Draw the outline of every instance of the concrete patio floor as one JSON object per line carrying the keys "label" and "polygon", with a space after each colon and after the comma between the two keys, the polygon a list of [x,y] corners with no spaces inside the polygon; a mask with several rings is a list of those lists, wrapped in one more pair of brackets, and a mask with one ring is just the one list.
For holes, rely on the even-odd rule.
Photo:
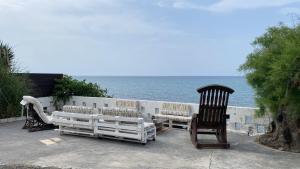
{"label": "concrete patio floor", "polygon": [[173,129],[167,130],[158,134],[155,142],[150,141],[147,145],[111,140],[65,135],[59,136],[58,131],[52,130],[35,132],[31,133],[21,129],[23,121],[0,124],[0,165],[9,164],[20,164],[44,166],[52,166],[64,168],[139,168],[206,168],[215,169],[226,168],[230,169],[237,168],[254,168],[258,169],[263,168],[272,168],[281,169],[286,168],[293,169],[300,168],[300,154],[294,153],[283,152],[265,147],[255,143],[254,138],[244,135],[230,132],[228,135],[231,146],[230,150],[216,149],[202,149],[198,150],[193,147],[190,141],[188,132],[183,130]]}

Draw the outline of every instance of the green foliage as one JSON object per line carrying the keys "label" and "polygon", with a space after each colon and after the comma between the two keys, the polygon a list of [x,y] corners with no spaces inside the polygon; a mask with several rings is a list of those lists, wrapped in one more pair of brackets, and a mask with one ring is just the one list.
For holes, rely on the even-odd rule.
{"label": "green foliage", "polygon": [[70,76],[65,76],[61,79],[56,80],[56,82],[53,97],[54,95],[54,104],[57,105],[61,101],[65,104],[73,95],[76,96],[80,96],[99,97],[112,97],[107,94],[107,89],[103,89],[98,85],[95,83],[87,83],[85,80],[81,81],[74,79]]}
{"label": "green foliage", "polygon": [[240,66],[240,71],[245,71],[247,80],[256,92],[256,101],[261,110],[257,113],[262,116],[267,109],[272,112],[275,117],[278,113],[281,106],[288,107],[288,115],[295,119],[300,118],[300,25],[292,28],[281,24],[281,25],[274,27],[270,27],[265,34],[257,38],[253,43],[255,49],[252,53],[248,55],[246,63]]}
{"label": "green foliage", "polygon": [[13,64],[14,54],[13,49],[7,44],[6,44],[1,41],[0,42],[0,63],[2,66],[3,67],[9,71],[13,71],[14,69],[14,62]]}
{"label": "green foliage", "polygon": [[0,42],[0,95],[0,119],[5,118],[19,116],[21,111],[20,101],[22,98],[22,96],[29,92],[27,86],[28,82],[25,77],[23,77],[19,75],[14,74],[14,67],[13,69],[14,63],[13,65],[14,54],[12,50],[7,44],[2,44],[4,43]]}

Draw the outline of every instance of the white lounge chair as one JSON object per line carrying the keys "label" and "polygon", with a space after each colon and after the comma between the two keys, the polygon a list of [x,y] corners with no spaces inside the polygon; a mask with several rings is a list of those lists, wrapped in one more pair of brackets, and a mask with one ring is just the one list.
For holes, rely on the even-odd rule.
{"label": "white lounge chair", "polygon": [[47,115],[44,111],[43,109],[43,105],[41,104],[39,100],[31,96],[23,96],[23,100],[19,103],[26,108],[26,119],[25,123],[23,127],[24,129],[28,129],[31,131],[43,130],[48,129],[53,129],[54,127],[52,121],[52,117]]}

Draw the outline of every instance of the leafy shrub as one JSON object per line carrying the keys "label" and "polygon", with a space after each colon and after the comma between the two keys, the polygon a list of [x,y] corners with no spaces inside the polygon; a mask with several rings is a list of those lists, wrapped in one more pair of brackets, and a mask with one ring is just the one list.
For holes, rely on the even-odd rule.
{"label": "leafy shrub", "polygon": [[29,81],[24,77],[19,75],[17,75],[13,73],[17,70],[13,61],[14,57],[14,54],[12,50],[7,44],[2,44],[4,43],[0,42],[0,119],[5,118],[19,116],[21,112],[21,108],[20,101],[22,98],[22,96],[29,92],[27,85],[30,83],[26,83]]}
{"label": "leafy shrub", "polygon": [[73,96],[80,96],[99,97],[112,97],[107,94],[107,89],[102,89],[98,84],[94,83],[87,83],[85,80],[81,81],[74,79],[70,76],[68,76],[64,75],[63,79],[60,79],[56,80],[53,97],[54,95],[54,104],[57,105],[61,102],[66,103]]}
{"label": "leafy shrub", "polygon": [[294,120],[300,119],[300,46],[300,25],[291,28],[283,25],[269,28],[265,34],[255,40],[253,44],[256,49],[247,58],[246,63],[241,66],[239,70],[247,72],[246,77],[251,86],[255,89],[257,98],[256,99],[258,106],[261,108],[258,114],[263,115],[267,109],[272,112],[275,119],[281,111],[282,107],[288,110],[288,116]]}

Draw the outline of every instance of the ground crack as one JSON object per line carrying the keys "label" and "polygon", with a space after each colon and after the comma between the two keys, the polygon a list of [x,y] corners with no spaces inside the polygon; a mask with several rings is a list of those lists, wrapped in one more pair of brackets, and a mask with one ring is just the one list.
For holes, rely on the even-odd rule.
{"label": "ground crack", "polygon": [[213,152],[213,150],[210,154],[209,159],[209,165],[208,169],[212,168],[211,167],[212,160]]}

